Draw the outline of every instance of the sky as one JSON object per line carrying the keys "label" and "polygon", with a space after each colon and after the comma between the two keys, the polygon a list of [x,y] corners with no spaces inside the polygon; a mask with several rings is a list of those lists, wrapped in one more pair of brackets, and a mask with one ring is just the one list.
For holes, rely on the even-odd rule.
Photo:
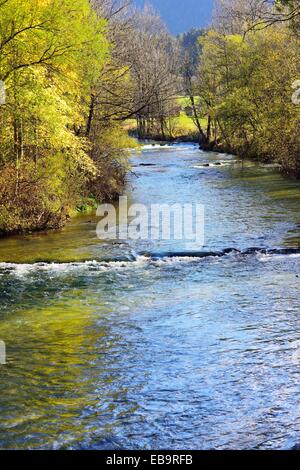
{"label": "sky", "polygon": [[142,6],[145,3],[151,3],[160,13],[165,22],[166,22],[171,33],[176,34],[187,31],[193,27],[200,27],[207,26],[211,19],[214,0],[146,0],[135,0],[135,2],[138,6]]}

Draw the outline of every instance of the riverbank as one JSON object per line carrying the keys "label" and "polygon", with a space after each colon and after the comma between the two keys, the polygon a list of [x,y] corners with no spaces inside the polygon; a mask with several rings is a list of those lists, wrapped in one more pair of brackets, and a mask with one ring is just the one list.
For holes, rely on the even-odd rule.
{"label": "riverbank", "polygon": [[[207,152],[226,154],[230,154],[243,160],[247,160],[263,164],[273,164],[278,165],[279,171],[290,179],[300,180],[300,170],[293,165],[289,166],[286,161],[282,162],[278,158],[273,158],[269,155],[256,155],[250,154],[243,150],[239,150],[219,141],[217,144],[212,142],[208,144],[202,143],[198,133],[194,133],[173,137],[163,137],[160,135],[150,134],[143,138],[142,141],[153,141],[159,143],[170,143],[174,144],[179,143],[194,143],[198,144],[200,149]],[[136,131],[132,131],[131,135],[138,139],[139,139]]]}
{"label": "riverbank", "polygon": [[[76,204],[68,208],[64,206],[57,213],[50,214],[48,219],[44,213],[44,221],[39,215],[37,224],[26,217],[26,211],[22,216],[22,221],[19,222],[19,227],[4,229],[0,227],[0,238],[14,235],[35,233],[61,229],[70,221],[70,219],[82,214],[91,214],[96,210],[98,203],[95,197],[82,197]],[[195,134],[188,134],[175,138],[165,138],[163,141],[159,135],[149,137],[149,139],[145,139],[139,142],[153,143],[153,146],[157,145],[162,148],[169,144],[175,145],[182,143],[199,145],[199,137]],[[202,151],[206,151],[213,158],[215,154],[232,155],[244,161],[254,162],[258,164],[273,163],[270,159],[266,159],[261,162],[259,158],[251,159],[232,153],[225,145],[211,146],[200,145],[199,147]],[[124,173],[118,183],[118,192],[115,184],[108,185],[103,193],[105,197],[102,201],[108,202],[117,198],[121,194],[125,187],[126,183],[126,178]],[[291,174],[277,163],[279,172],[292,179],[298,179],[297,175]],[[136,132],[131,131],[129,134],[132,143],[132,138],[138,139]],[[208,161],[205,166],[210,166]],[[0,214],[1,212],[1,203],[0,205]],[[130,170],[128,166],[127,172]]]}
{"label": "riverbank", "polygon": [[[36,225],[34,222],[28,223],[20,221],[19,223],[19,227],[7,228],[6,230],[0,227],[0,239],[3,238],[18,235],[22,235],[38,233],[44,232],[55,231],[63,228],[71,219],[79,216],[83,214],[87,215],[94,213],[97,207],[97,202],[95,198],[83,198],[79,204],[68,209],[63,208],[59,213],[55,214],[49,214],[49,218],[42,222],[40,221]],[[1,203],[0,205],[0,212],[1,210]]]}
{"label": "riverbank", "polygon": [[107,157],[97,162],[92,174],[88,176],[76,171],[76,176],[72,173],[67,176],[66,168],[56,168],[54,172],[43,166],[45,162],[41,159],[37,164],[24,160],[17,168],[13,165],[5,165],[1,167],[0,186],[0,237],[17,234],[59,229],[65,225],[69,219],[78,213],[88,213],[97,206],[97,202],[108,202],[116,199],[123,190],[126,183],[126,175],[129,168],[128,164],[129,152],[125,145],[134,146],[136,141],[126,136],[120,143],[120,147],[111,150],[107,147]]}

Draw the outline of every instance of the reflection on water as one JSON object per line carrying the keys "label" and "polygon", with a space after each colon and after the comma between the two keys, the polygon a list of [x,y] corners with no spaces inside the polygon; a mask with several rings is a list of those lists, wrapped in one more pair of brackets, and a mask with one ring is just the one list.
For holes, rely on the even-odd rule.
{"label": "reflection on water", "polygon": [[200,202],[206,206],[206,250],[222,250],[230,247],[246,251],[251,247],[258,247],[256,251],[243,253],[232,251],[221,257],[165,257],[152,259],[140,253],[180,252],[185,248],[177,242],[131,242],[117,247],[97,240],[95,232],[96,217],[79,217],[61,232],[3,239],[0,243],[0,282],[1,304],[0,339],[6,341],[9,364],[0,367],[1,448],[76,448],[118,449],[169,448],[173,449],[274,448],[292,447],[299,439],[300,424],[299,395],[300,371],[298,363],[300,298],[299,288],[300,256],[296,250],[290,254],[267,253],[259,248],[299,247],[299,183],[283,179],[275,169],[233,162],[230,156],[206,154],[188,145],[165,148],[148,146],[139,158],[134,158],[136,178],[132,177],[128,190],[133,201],[146,203],[165,202]]}

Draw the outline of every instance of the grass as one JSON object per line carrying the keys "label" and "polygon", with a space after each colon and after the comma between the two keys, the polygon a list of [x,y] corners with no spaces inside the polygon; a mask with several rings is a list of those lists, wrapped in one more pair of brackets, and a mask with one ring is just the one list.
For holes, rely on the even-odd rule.
{"label": "grass", "polygon": [[[190,101],[188,97],[180,96],[176,98],[177,103],[182,109],[179,116],[170,118],[170,122],[172,129],[172,134],[174,138],[187,137],[191,136],[191,139],[197,132],[197,127],[194,122],[192,117],[188,116],[185,111],[185,108],[190,106]],[[129,119],[124,123],[124,127],[128,132],[130,131],[132,132],[136,130],[136,119]],[[207,124],[207,120],[205,119],[200,119],[201,125],[204,130]],[[195,100],[197,101],[197,97]]]}
{"label": "grass", "polygon": [[[188,132],[195,132],[197,131],[197,127],[194,122],[192,117],[188,116],[184,111],[182,111],[179,118],[177,118],[178,120],[178,126],[181,127]],[[204,117],[200,119],[201,126],[205,129],[207,125],[207,121]]]}

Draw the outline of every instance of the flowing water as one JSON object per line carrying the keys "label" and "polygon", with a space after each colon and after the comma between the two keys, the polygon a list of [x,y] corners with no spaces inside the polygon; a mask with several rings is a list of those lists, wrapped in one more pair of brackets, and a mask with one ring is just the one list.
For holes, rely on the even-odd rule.
{"label": "flowing water", "polygon": [[130,201],[147,204],[197,202],[205,205],[205,245],[200,252],[188,253],[179,241],[129,241],[120,245],[98,240],[95,230],[98,219],[93,216],[77,217],[63,231],[2,239],[0,243],[0,340],[5,341],[7,350],[7,365],[0,365],[0,448],[35,448],[58,449],[276,449],[289,448],[300,441],[300,290],[300,190],[299,183],[282,178],[274,167],[243,163],[229,155],[207,154],[188,144],[162,147],[148,144],[139,155],[133,155],[133,170],[127,190]]}

